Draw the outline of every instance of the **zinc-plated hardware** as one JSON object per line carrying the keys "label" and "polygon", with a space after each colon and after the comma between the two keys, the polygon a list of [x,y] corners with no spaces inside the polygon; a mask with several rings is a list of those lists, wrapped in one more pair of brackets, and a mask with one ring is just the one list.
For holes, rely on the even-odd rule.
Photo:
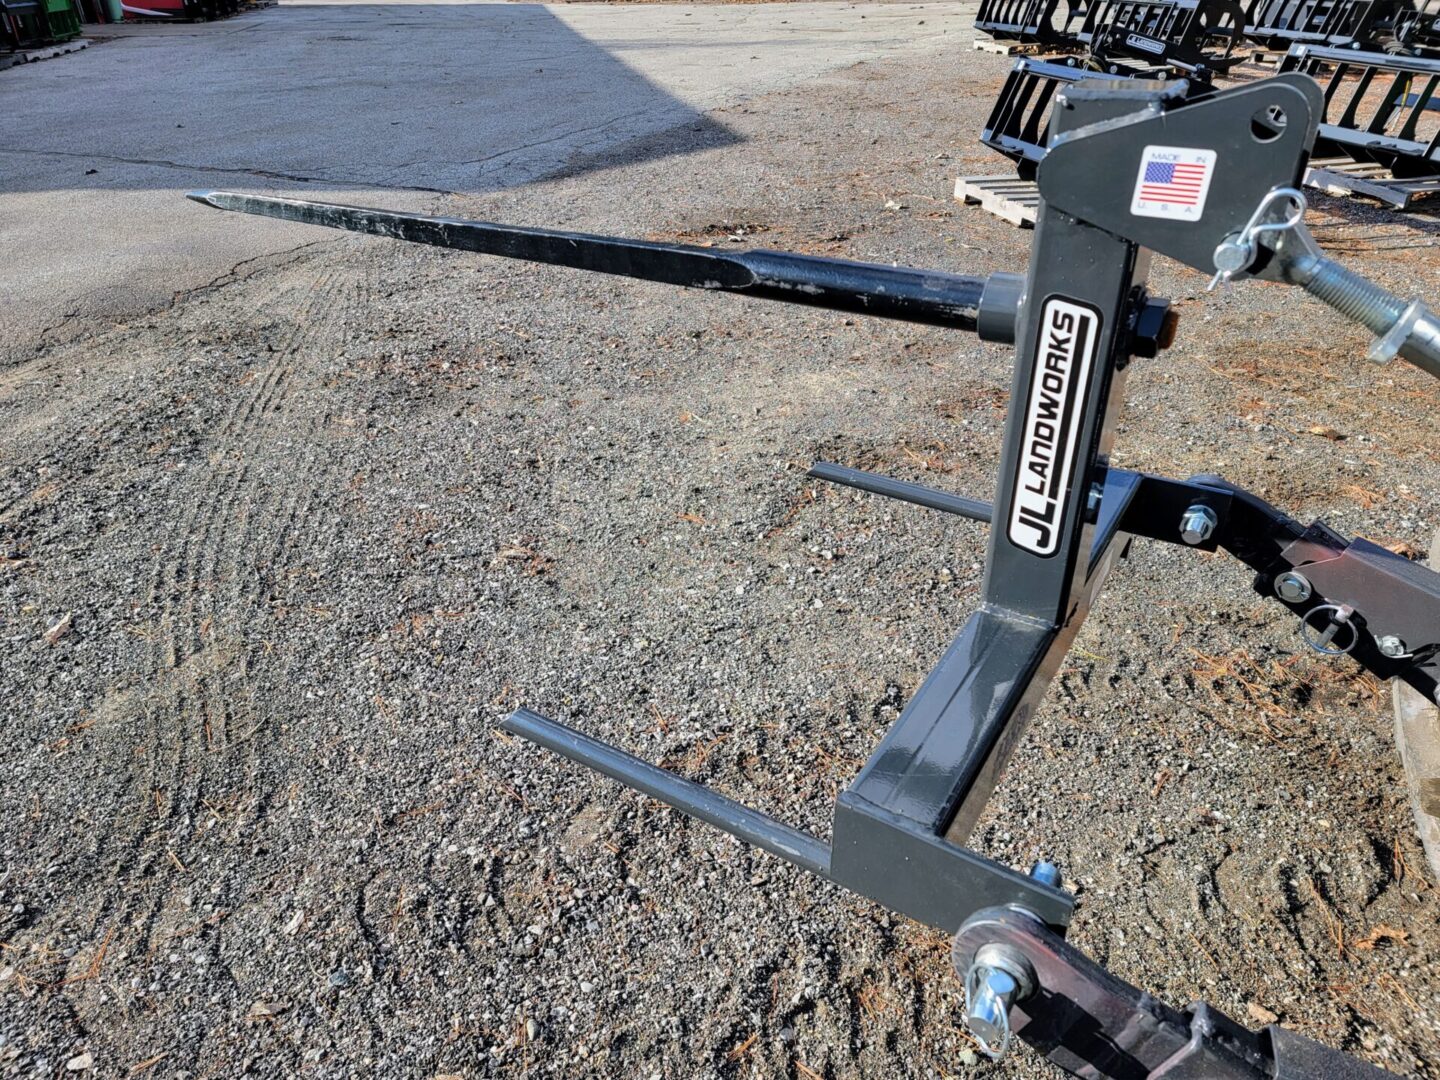
{"label": "zinc-plated hardware", "polygon": [[1309,599],[1314,594],[1311,584],[1305,576],[1295,571],[1288,571],[1276,577],[1275,586],[1275,591],[1281,599],[1291,603],[1301,603]]}
{"label": "zinc-plated hardware", "polygon": [[1033,964],[1019,950],[1003,944],[988,944],[978,949],[965,979],[965,1022],[987,1056],[996,1061],[1002,1059],[1008,1051],[1014,1036],[1009,1021],[1009,1009],[1014,1002],[1025,1000],[1034,990],[1036,982]]}
{"label": "zinc-plated hardware", "polygon": [[1218,524],[1218,518],[1214,510],[1207,506],[1197,504],[1189,507],[1182,516],[1180,524],[1180,534],[1183,541],[1192,546],[1204,543],[1210,539]]}
{"label": "zinc-plated hardware", "polygon": [[[1350,653],[1358,642],[1359,634],[1351,619],[1354,614],[1354,608],[1347,605],[1325,604],[1313,608],[1302,618],[1301,631],[1302,639],[1315,651],[1327,656],[1338,656]],[[1324,624],[1316,623],[1316,616],[1330,615]],[[1341,639],[1347,642],[1342,645],[1336,644],[1336,639],[1341,638],[1342,632],[1348,632],[1348,637]]]}
{"label": "zinc-plated hardware", "polygon": [[1383,365],[1398,355],[1433,375],[1440,376],[1440,321],[1419,298],[1408,302],[1324,255],[1302,220],[1306,204],[1304,195],[1294,188],[1276,188],[1262,203],[1256,214],[1272,214],[1281,201],[1290,200],[1293,209],[1282,221],[1255,229],[1252,235],[1267,232],[1266,244],[1273,252],[1278,279],[1299,286],[1337,311],[1377,334],[1367,353],[1367,359]]}
{"label": "zinc-plated hardware", "polygon": [[[1299,226],[1304,214],[1306,205],[1304,195],[1295,188],[1279,187],[1268,193],[1239,233],[1228,236],[1216,247],[1213,257],[1216,273],[1207,286],[1207,291],[1213,290],[1217,285],[1227,283],[1250,267],[1257,257],[1260,236],[1267,232],[1280,232]],[[1266,220],[1285,203],[1290,203],[1291,208],[1281,220],[1275,221]]]}
{"label": "zinc-plated hardware", "polygon": [[1031,869],[1030,876],[1043,884],[1057,888],[1061,887],[1061,876],[1059,868],[1053,863],[1046,861],[1039,861]]}
{"label": "zinc-plated hardware", "polygon": [[1411,655],[1405,641],[1396,635],[1390,634],[1380,636],[1376,638],[1377,647],[1382,654],[1393,659],[1402,659]]}

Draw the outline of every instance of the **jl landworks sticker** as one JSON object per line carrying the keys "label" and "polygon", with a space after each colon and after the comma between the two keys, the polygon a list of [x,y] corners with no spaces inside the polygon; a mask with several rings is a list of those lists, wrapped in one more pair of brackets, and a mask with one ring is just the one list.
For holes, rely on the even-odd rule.
{"label": "jl landworks sticker", "polygon": [[1144,148],[1135,184],[1131,207],[1131,215],[1179,220],[1198,221],[1202,216],[1208,191],[1213,177],[1217,155],[1214,150],[1150,145]]}
{"label": "jl landworks sticker", "polygon": [[1014,545],[1043,557],[1053,556],[1059,547],[1059,526],[1072,477],[1089,379],[1101,332],[1101,315],[1092,307],[1052,295],[1043,303],[1038,341],[1027,405],[1023,440],[1006,535]]}

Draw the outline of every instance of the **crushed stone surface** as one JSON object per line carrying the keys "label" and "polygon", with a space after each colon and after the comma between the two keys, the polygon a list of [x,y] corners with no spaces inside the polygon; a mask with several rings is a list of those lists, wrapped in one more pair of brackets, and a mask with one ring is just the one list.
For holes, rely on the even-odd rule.
{"label": "crushed stone surface", "polygon": [[[1058,1076],[1028,1050],[997,1067],[973,1064],[946,939],[500,732],[496,721],[521,702],[825,837],[831,804],[978,602],[984,528],[804,478],[818,457],[988,498],[1009,391],[1009,353],[952,333],[316,231],[316,241],[125,325],[97,325],[0,372],[0,783],[0,1075],[776,1078]],[[1052,858],[1080,897],[1071,939],[1119,974],[1179,1006],[1201,996],[1244,1023],[1279,1022],[1405,1075],[1440,1076],[1440,893],[1426,871],[1405,798],[1385,686],[1306,651],[1287,612],[1253,594],[1246,570],[1224,558],[1138,541],[1089,620],[971,840],[977,849],[1016,868]],[[861,65],[713,114],[737,138],[715,146],[689,127],[571,169],[516,191],[433,198],[434,212],[653,238],[777,248],[978,273],[1023,267],[1030,235],[950,198],[955,176],[1007,170],[975,137],[1009,61],[968,51]],[[1151,288],[1177,302],[1183,321],[1175,349],[1131,366],[1117,464],[1176,475],[1218,471],[1305,518],[1424,550],[1440,521],[1437,387],[1409,368],[1366,366],[1363,335],[1294,291],[1254,284],[1206,295],[1202,276],[1157,259]],[[1398,291],[1439,296],[1434,222],[1317,196],[1314,231],[1329,248]]]}

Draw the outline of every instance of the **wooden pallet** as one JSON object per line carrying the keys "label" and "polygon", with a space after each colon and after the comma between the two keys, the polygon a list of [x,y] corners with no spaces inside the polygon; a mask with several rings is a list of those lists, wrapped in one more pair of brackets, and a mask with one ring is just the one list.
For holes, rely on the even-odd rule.
{"label": "wooden pallet", "polygon": [[1410,210],[1414,203],[1440,195],[1440,176],[1415,179],[1398,179],[1384,166],[1374,163],[1361,163],[1343,157],[1311,160],[1303,180],[1306,186],[1337,196],[1364,196],[1376,199],[1396,209]]}
{"label": "wooden pallet", "polygon": [[1002,176],[959,177],[956,182],[955,199],[966,204],[977,204],[987,211],[1022,228],[1034,228],[1040,200],[1037,184],[1033,181],[1023,180],[1011,174]]}
{"label": "wooden pallet", "polygon": [[91,42],[83,37],[68,41],[38,48],[24,49],[10,53],[0,54],[0,68],[48,59],[87,48]]}
{"label": "wooden pallet", "polygon": [[1266,49],[1252,49],[1248,58],[1250,62],[1262,67],[1277,68],[1287,55],[1287,51],[1278,51]]}
{"label": "wooden pallet", "polygon": [[977,37],[973,42],[974,50],[1002,56],[1035,55],[1042,51],[1039,45],[1031,43],[1024,43],[1008,41],[1002,41],[989,37]]}

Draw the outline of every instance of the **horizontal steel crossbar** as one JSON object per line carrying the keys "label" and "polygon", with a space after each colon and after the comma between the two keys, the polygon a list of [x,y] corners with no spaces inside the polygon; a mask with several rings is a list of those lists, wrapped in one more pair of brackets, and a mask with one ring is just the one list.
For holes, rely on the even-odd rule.
{"label": "horizontal steel crossbar", "polygon": [[1424,114],[1440,96],[1440,60],[1317,46],[1295,46],[1282,63],[1281,70],[1301,72],[1312,76],[1324,87],[1325,113],[1319,128],[1315,151],[1320,156],[1342,153],[1358,161],[1372,161],[1391,169],[1397,177],[1411,178],[1423,175],[1440,175],[1440,129]]}
{"label": "horizontal steel crossbar", "polygon": [[989,523],[993,516],[993,504],[952,494],[917,484],[837,464],[817,461],[812,464],[806,475],[820,479],[977,521]]}
{"label": "horizontal steel crossbar", "polygon": [[500,727],[613,778],[687,814],[772,853],[809,872],[824,877],[829,877],[830,852],[827,843],[715,792],[704,785],[686,779],[523,707],[506,716]]}

